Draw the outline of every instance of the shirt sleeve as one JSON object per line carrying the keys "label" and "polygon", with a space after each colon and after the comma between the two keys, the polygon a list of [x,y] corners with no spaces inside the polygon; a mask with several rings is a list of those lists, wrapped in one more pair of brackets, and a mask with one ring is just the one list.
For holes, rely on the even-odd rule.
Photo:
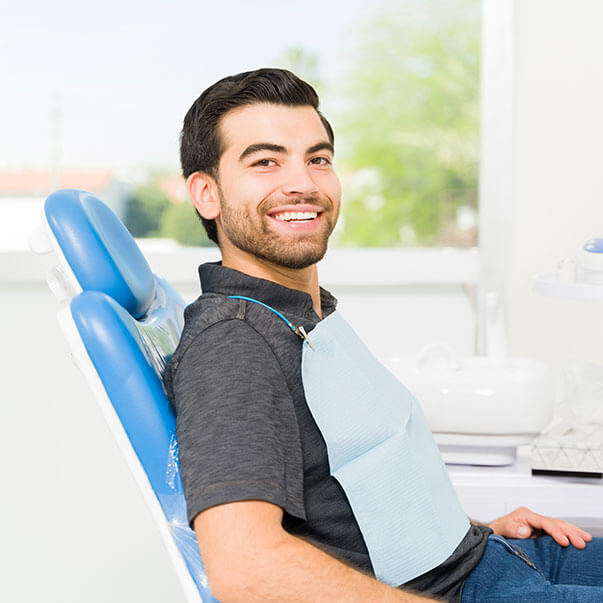
{"label": "shirt sleeve", "polygon": [[303,500],[303,470],[295,460],[300,446],[293,403],[283,372],[271,348],[262,336],[243,319],[229,319],[214,324],[197,336],[180,361],[173,382],[173,392],[177,415],[177,430],[180,464],[190,523],[199,512],[215,505],[244,500],[263,500],[277,505],[290,515],[305,520]]}

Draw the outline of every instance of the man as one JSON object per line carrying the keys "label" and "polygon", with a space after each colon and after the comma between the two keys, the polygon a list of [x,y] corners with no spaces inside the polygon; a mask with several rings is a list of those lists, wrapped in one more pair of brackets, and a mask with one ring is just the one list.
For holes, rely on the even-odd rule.
{"label": "man", "polygon": [[[400,454],[421,417],[409,396],[405,411],[393,408],[394,423],[407,412],[385,443],[403,442],[378,462],[364,463],[381,445],[381,440],[344,458],[349,475],[335,467],[336,437],[344,438],[349,448],[388,427],[382,416],[372,420],[380,400],[370,401],[365,422],[356,420],[342,433],[332,436],[350,411],[352,398],[362,406],[365,397],[348,390],[334,421],[314,405],[313,387],[337,378],[333,372],[309,384],[306,367],[324,326],[334,321],[336,300],[319,286],[316,263],[322,258],[339,213],[341,188],[332,167],[334,138],[330,125],[318,110],[318,98],[311,87],[286,70],[264,69],[225,78],[202,93],[186,115],[181,140],[181,160],[189,194],[211,239],[220,246],[222,262],[199,267],[203,295],[186,309],[182,340],[166,371],[166,386],[176,408],[181,467],[190,520],[198,537],[212,592],[222,601],[421,601],[420,593],[466,601],[505,600],[565,600],[576,587],[585,601],[603,600],[603,588],[554,586],[550,582],[603,585],[603,546],[576,526],[520,509],[486,526],[471,524],[451,508],[452,533],[448,525],[448,507],[461,509],[448,490],[443,463],[432,455],[435,445],[421,432],[415,442],[429,451],[415,462],[394,464],[406,478],[380,479],[391,467],[391,455]],[[366,505],[372,490],[362,480],[407,498],[408,505],[396,496],[385,506],[381,495]],[[525,539],[526,550],[537,559],[538,568],[506,538]],[[434,482],[419,493],[428,502],[413,505],[422,480]],[[363,369],[348,371],[346,379],[364,378]],[[437,492],[443,492],[448,503],[438,510]],[[528,539],[539,532],[551,535],[537,540]],[[392,546],[403,562],[391,558]],[[550,557],[564,560],[553,568]],[[406,534],[414,534],[408,544],[403,544]],[[430,522],[431,508],[438,521]]]}

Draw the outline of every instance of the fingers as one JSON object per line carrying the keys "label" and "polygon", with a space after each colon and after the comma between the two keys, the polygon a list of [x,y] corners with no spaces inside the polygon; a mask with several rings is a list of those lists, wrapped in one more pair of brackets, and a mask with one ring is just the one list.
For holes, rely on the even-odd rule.
{"label": "fingers", "polygon": [[518,529],[517,530],[517,534],[519,538],[529,538],[532,534],[532,529],[528,526],[524,524],[525,525],[520,525]]}
{"label": "fingers", "polygon": [[576,526],[563,520],[553,519],[530,512],[530,517],[526,519],[534,527],[541,529],[548,534],[560,545],[566,547],[571,543],[574,547],[581,549],[585,548],[587,542],[592,541],[592,535]]}
{"label": "fingers", "polygon": [[586,542],[590,542],[593,538],[591,534],[588,532],[578,527],[568,523],[568,525],[574,527],[577,531],[578,535]]}
{"label": "fingers", "polygon": [[569,539],[561,528],[557,527],[554,523],[544,529],[557,543],[566,548],[570,543]]}
{"label": "fingers", "polygon": [[563,530],[566,536],[574,547],[581,549],[585,548],[586,542],[590,542],[593,536],[589,533],[570,523],[560,520],[552,520],[557,522],[561,530]]}
{"label": "fingers", "polygon": [[524,507],[520,507],[511,513],[489,524],[495,533],[505,537],[523,539],[536,536],[540,533],[547,533],[561,546],[566,547],[571,544],[578,549],[582,549],[593,539],[591,534],[572,524],[563,520],[553,519],[536,513]]}

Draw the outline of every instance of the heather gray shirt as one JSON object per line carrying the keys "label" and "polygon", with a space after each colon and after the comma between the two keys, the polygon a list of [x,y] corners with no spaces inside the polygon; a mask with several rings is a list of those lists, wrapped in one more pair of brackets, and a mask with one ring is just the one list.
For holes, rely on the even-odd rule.
{"label": "heather gray shirt", "polygon": [[[367,549],[343,489],[330,474],[326,446],[306,404],[301,375],[301,340],[271,311],[251,302],[229,299],[228,294],[254,298],[278,310],[297,326],[302,326],[309,332],[319,322],[310,295],[215,264],[204,264],[199,268],[203,295],[185,310],[185,326],[180,343],[166,370],[165,379],[168,394],[175,405],[181,470],[190,521],[201,511],[215,505],[242,500],[263,500],[280,506],[284,511],[283,526],[288,532],[308,539],[334,556],[368,573],[373,573]],[[407,584],[419,590],[456,599],[465,578],[481,559],[489,529],[473,526],[446,563]],[[321,288],[321,304],[324,317],[335,311],[336,299]]]}

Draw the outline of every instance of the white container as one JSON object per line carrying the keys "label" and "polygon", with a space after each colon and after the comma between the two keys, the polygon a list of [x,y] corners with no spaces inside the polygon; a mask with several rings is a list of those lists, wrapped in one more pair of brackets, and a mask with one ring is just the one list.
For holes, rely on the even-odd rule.
{"label": "white container", "polygon": [[384,364],[419,400],[432,431],[439,433],[494,435],[536,435],[551,421],[554,402],[552,381],[548,367],[542,362],[527,358],[510,358],[498,361],[483,357],[456,358],[444,345],[432,345],[418,358],[399,357],[386,359]]}

